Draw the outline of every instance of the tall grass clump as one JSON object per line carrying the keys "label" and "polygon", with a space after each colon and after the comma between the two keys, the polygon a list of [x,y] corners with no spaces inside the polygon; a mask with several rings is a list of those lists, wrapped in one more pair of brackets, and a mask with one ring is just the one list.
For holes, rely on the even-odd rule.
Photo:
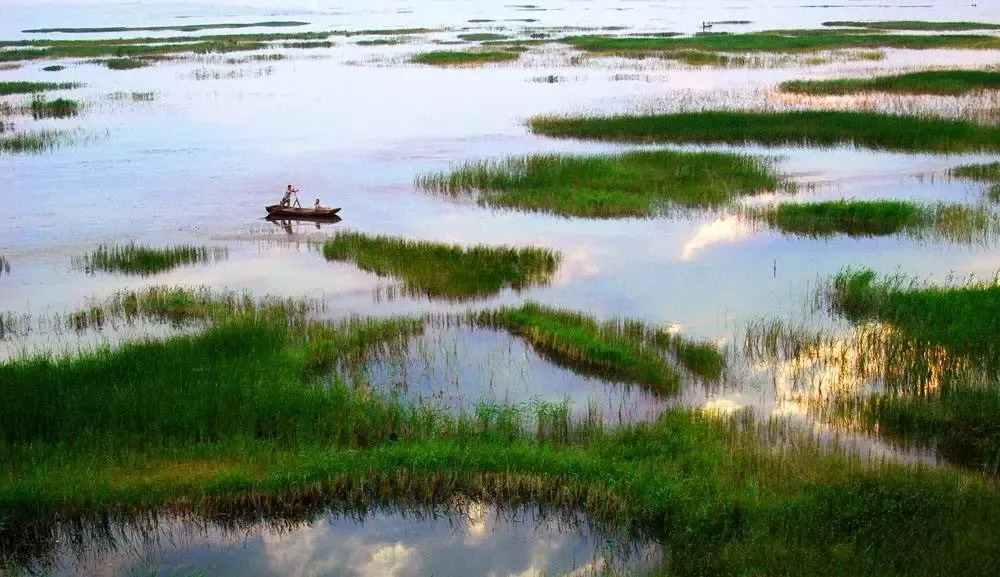
{"label": "tall grass clump", "polygon": [[11,269],[10,262],[7,258],[0,254],[0,274],[5,274],[9,275]]}
{"label": "tall grass clump", "polygon": [[0,135],[0,152],[19,154],[25,153],[32,154],[48,152],[68,142],[71,138],[65,132],[44,130],[33,132],[16,132],[8,136]]}
{"label": "tall grass clump", "polygon": [[979,30],[995,30],[1000,29],[1000,24],[962,21],[830,21],[826,21],[821,25],[832,27],[853,27],[877,30],[909,30],[932,31],[956,31]]}
{"label": "tall grass clump", "polygon": [[929,117],[894,115],[856,111],[803,111],[769,112],[705,111],[697,112],[599,117],[563,117],[543,116],[530,118],[529,127],[534,133],[554,137],[642,143],[659,142],[698,144],[724,143],[737,145],[750,143],[768,146],[854,146],[873,149],[909,152],[953,152],[994,151],[1000,149],[1000,127],[983,125],[968,121]]}
{"label": "tall grass clump", "polygon": [[49,118],[63,118],[76,116],[80,107],[78,102],[72,99],[60,98],[53,100],[48,100],[41,94],[33,96],[30,106],[31,113],[34,119]]}
{"label": "tall grass clump", "polygon": [[0,95],[21,94],[31,94],[46,91],[75,89],[83,86],[83,83],[69,82],[58,83],[44,82],[6,81],[0,82]]}
{"label": "tall grass clump", "polygon": [[410,60],[413,63],[443,66],[479,65],[489,63],[514,61],[520,59],[520,53],[515,51],[432,51],[413,55]]}
{"label": "tall grass clump", "polygon": [[114,70],[127,70],[145,67],[151,65],[151,60],[139,58],[129,58],[112,58],[103,60],[103,62],[107,68]]}
{"label": "tall grass clump", "polygon": [[977,70],[935,70],[869,78],[853,78],[812,81],[788,81],[780,83],[780,89],[784,92],[818,95],[839,95],[863,92],[885,92],[911,94],[959,95],[969,92],[1000,89],[1000,72]]}
{"label": "tall grass clump", "polygon": [[228,257],[228,251],[223,247],[200,247],[188,245],[161,248],[151,247],[130,243],[126,245],[102,245],[89,255],[74,258],[74,265],[90,272],[99,271],[146,275],[164,271],[185,264],[220,260]]}
{"label": "tall grass clump", "polygon": [[519,291],[532,286],[547,285],[559,265],[560,255],[549,249],[531,247],[527,248],[493,247],[479,245],[467,248],[454,245],[381,236],[372,237],[360,233],[338,232],[321,247],[326,260],[352,261],[361,269],[383,276],[392,276],[401,280],[405,289],[409,294],[435,298],[461,300],[493,295],[505,288]]}
{"label": "tall grass clump", "polygon": [[943,203],[922,205],[906,201],[851,201],[841,200],[812,203],[788,203],[763,207],[740,207],[739,213],[750,220],[762,222],[785,233],[815,237],[825,237],[841,234],[854,237],[883,236],[901,234],[923,240],[944,240],[959,243],[989,244],[1000,232],[1000,217],[985,208]]}
{"label": "tall grass clump", "polygon": [[658,150],[599,156],[578,156],[547,154],[508,158],[498,161],[469,161],[446,173],[434,173],[417,176],[417,187],[434,192],[451,195],[476,194],[480,205],[572,216],[605,218],[657,216],[673,207],[710,207],[723,205],[735,197],[776,189],[786,184],[773,171],[772,163],[767,159],[730,153],[684,152]]}
{"label": "tall grass clump", "polygon": [[458,38],[465,41],[475,42],[508,40],[510,37],[506,35],[495,33],[480,32],[478,33],[467,33],[459,34]]}
{"label": "tall grass clump", "polygon": [[546,307],[535,303],[528,303],[516,309],[506,308],[474,314],[471,318],[477,325],[503,329],[524,339],[544,358],[578,372],[615,382],[639,385],[661,394],[675,393],[681,386],[680,374],[672,363],[677,363],[703,380],[718,380],[722,375],[726,361],[713,344],[690,341],[661,329],[650,328],[638,322],[628,320],[599,323],[593,318],[579,313]]}
{"label": "tall grass clump", "polygon": [[989,183],[988,197],[994,201],[1000,201],[1000,162],[994,162],[992,163],[961,165],[950,169],[949,174],[954,177],[970,179]]}

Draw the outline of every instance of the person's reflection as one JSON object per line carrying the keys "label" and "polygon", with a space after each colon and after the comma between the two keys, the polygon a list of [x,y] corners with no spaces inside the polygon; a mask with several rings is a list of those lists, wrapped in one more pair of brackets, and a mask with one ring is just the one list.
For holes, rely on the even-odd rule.
{"label": "person's reflection", "polygon": [[284,229],[287,234],[291,235],[294,233],[290,219],[280,221],[280,226]]}

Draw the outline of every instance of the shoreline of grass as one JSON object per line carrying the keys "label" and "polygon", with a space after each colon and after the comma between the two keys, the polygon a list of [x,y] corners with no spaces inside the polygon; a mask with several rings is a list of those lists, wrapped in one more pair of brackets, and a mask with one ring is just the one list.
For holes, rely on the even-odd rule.
{"label": "shoreline of grass", "polygon": [[935,70],[869,78],[849,78],[813,81],[784,81],[778,87],[783,92],[816,95],[841,95],[865,92],[882,92],[906,94],[960,95],[977,91],[1000,89],[1000,72],[977,70]]}
{"label": "shoreline of grass", "polygon": [[373,236],[350,232],[338,232],[319,248],[327,261],[350,261],[360,269],[382,276],[389,276],[399,279],[406,294],[431,299],[441,299],[458,301],[492,296],[507,288],[518,292],[534,286],[546,286],[551,280],[562,258],[558,252],[545,248],[519,248],[478,245],[466,248],[456,245],[423,241],[410,241],[399,237]]}
{"label": "shoreline of grass", "polygon": [[102,271],[128,274],[149,275],[168,270],[185,264],[210,263],[228,258],[228,250],[223,247],[213,247],[186,245],[163,247],[154,247],[137,244],[133,242],[125,245],[100,245],[93,253],[72,259],[74,266],[87,272]]}
{"label": "shoreline of grass", "polygon": [[912,30],[935,31],[1000,30],[1000,24],[963,21],[835,21],[826,21],[821,24],[828,27],[851,27],[878,30]]}
{"label": "shoreline of grass", "polygon": [[660,150],[589,156],[548,154],[514,157],[493,161],[468,161],[447,172],[421,174],[415,178],[416,186],[429,192],[454,197],[474,195],[481,206],[537,212],[568,217],[602,218],[655,217],[677,208],[708,208],[721,206],[738,197],[792,186],[774,172],[773,162],[768,159],[731,153],[687,152]]}
{"label": "shoreline of grass", "polygon": [[521,56],[521,52],[509,51],[430,51],[416,54],[410,57],[410,62],[438,66],[451,66],[474,65],[493,63],[510,62],[518,60]]}
{"label": "shoreline of grass", "polygon": [[537,116],[529,119],[528,126],[533,133],[551,137],[639,143],[726,144],[742,145],[831,147],[849,145],[877,150],[944,153],[1000,150],[1000,127],[978,124],[968,121],[916,116],[901,116],[859,111],[818,111],[752,112],[718,110],[713,111],[602,117],[575,117]]}

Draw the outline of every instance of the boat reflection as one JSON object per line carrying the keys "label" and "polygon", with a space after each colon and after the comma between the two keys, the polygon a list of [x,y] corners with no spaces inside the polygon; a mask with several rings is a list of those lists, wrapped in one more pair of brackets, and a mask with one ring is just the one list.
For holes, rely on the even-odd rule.
{"label": "boat reflection", "polygon": [[311,223],[316,230],[321,230],[323,225],[332,225],[343,221],[340,217],[335,215],[330,217],[325,217],[319,218],[302,216],[293,218],[284,216],[280,217],[275,217],[271,216],[265,217],[266,220],[282,228],[287,234],[292,235],[302,231],[298,230],[303,226],[303,223]]}

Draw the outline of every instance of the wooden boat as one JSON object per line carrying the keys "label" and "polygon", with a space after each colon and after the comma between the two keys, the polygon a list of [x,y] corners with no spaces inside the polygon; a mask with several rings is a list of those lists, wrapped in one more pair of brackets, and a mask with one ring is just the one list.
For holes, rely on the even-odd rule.
{"label": "wooden boat", "polygon": [[338,218],[337,214],[341,209],[340,207],[332,208],[322,208],[318,209],[310,208],[293,207],[277,205],[270,205],[265,207],[269,217],[277,217],[295,219],[295,218],[308,219],[331,219]]}

